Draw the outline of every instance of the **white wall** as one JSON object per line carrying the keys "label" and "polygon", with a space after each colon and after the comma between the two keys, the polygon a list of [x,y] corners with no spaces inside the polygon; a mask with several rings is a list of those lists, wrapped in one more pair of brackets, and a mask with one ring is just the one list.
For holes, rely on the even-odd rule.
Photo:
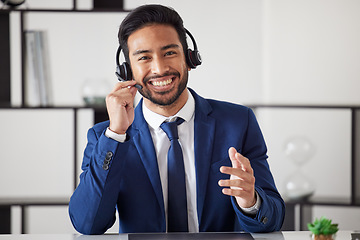
{"label": "white wall", "polygon": [[261,81],[262,75],[261,71],[262,57],[262,1],[258,0],[245,1],[231,0],[224,1],[190,0],[178,1],[174,0],[150,1],[137,0],[135,1],[127,1],[125,7],[131,9],[145,3],[160,3],[174,8],[183,17],[184,25],[194,36],[203,60],[203,64],[196,69],[190,72],[189,86],[193,88],[200,94],[206,97],[230,101],[240,103],[262,102],[262,86]]}
{"label": "white wall", "polygon": [[[214,2],[210,4],[205,0],[195,2],[187,0],[188,1],[162,1],[163,4],[174,7],[183,17],[185,26],[192,32],[196,40],[203,59],[203,65],[191,71],[189,85],[196,90],[203,96],[241,103],[261,102],[262,94],[261,74],[262,34],[262,4],[261,0],[243,1],[230,0],[226,5],[220,2]],[[26,29],[33,30],[46,30],[48,34],[51,78],[55,105],[82,105],[82,88],[85,81],[93,79],[107,83],[110,89],[117,80],[114,74],[115,68],[115,54],[117,47],[117,30],[126,13],[61,13],[31,12],[26,15]],[[19,57],[13,66],[14,80],[13,97],[12,101],[15,106],[21,102],[20,77],[18,73],[21,65]],[[141,1],[128,1],[126,7],[131,9],[142,3]],[[18,56],[19,43],[14,42],[12,52],[14,56]],[[69,8],[72,7],[62,3],[61,8]],[[207,11],[202,10],[204,5],[209,5]],[[28,6],[33,6],[29,0]],[[37,1],[35,6],[40,6]],[[190,10],[187,6],[192,6]]]}
{"label": "white wall", "polygon": [[294,1],[280,0],[263,1],[264,12],[263,16],[264,42],[263,54],[264,58],[263,73],[264,101],[268,103],[307,104],[360,104],[360,95],[357,89],[360,89],[360,43],[360,14],[360,2],[356,0],[298,0]]}
{"label": "white wall", "polygon": [[[134,0],[125,2],[125,8],[131,9],[145,3],[161,3],[175,8],[182,15],[185,26],[194,34],[203,59],[203,65],[191,71],[189,85],[206,97],[215,98],[240,103],[335,104],[359,104],[360,96],[357,92],[360,84],[359,78],[360,54],[360,25],[360,2],[356,0],[319,0],[311,1],[261,0],[195,1],[186,0],[182,1],[170,0],[152,1]],[[117,81],[114,75],[115,63],[114,58],[117,45],[117,29],[126,13],[38,13],[27,14],[27,29],[40,29],[49,31],[50,67],[56,105],[65,105],[82,104],[81,89],[84,82],[88,79],[96,79],[111,84]],[[12,93],[14,97],[20,96],[18,86],[20,61],[13,60],[14,89]],[[28,1],[28,6],[43,7],[50,3],[42,4],[40,0]],[[19,44],[15,37],[11,55],[18,56]],[[51,7],[72,8],[71,3],[63,2]],[[13,103],[19,103],[18,99],[13,99]]]}
{"label": "white wall", "polygon": [[[360,67],[360,34],[358,30],[360,26],[360,2],[356,0],[308,0],[302,1],[270,0],[229,0],[225,2],[217,1],[164,0],[156,2],[173,7],[182,15],[186,27],[192,32],[196,39],[203,58],[203,65],[191,72],[190,85],[204,96],[242,103],[335,104],[358,104],[360,100],[359,87]],[[30,13],[27,18],[28,22],[26,28],[49,30],[51,60],[50,67],[54,84],[55,105],[63,105],[82,104],[81,93],[81,85],[86,79],[93,78],[113,83],[116,79],[113,74],[115,66],[114,59],[117,43],[117,29],[125,14],[119,13],[103,14],[99,13],[83,14],[61,13]],[[20,46],[17,40],[18,31],[13,31],[12,63],[15,88],[12,93],[14,97],[13,103],[19,103],[19,70],[21,65],[18,57]],[[29,0],[27,5],[36,8],[48,6],[51,2],[40,0]],[[125,1],[125,8],[131,9],[141,4],[154,2],[142,0]],[[48,7],[72,8],[71,1],[53,4]],[[89,8],[85,0],[80,2],[80,7]],[[66,97],[59,93],[71,90]]]}

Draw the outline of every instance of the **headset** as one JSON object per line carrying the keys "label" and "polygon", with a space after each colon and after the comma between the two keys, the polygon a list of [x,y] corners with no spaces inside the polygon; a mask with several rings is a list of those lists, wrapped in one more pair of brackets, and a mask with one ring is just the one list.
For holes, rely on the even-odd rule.
{"label": "headset", "polygon": [[[120,66],[119,59],[119,58],[122,48],[120,44],[119,46],[116,53],[116,65],[117,65],[115,73],[119,81],[127,81],[132,80],[133,77],[130,65],[126,62],[123,62]],[[194,49],[195,50],[187,49],[186,54],[186,61],[189,67],[193,69],[194,69],[198,66],[201,65],[202,61],[201,56],[197,48],[197,45],[195,40],[191,33],[186,29],[185,30],[187,35],[191,38]],[[134,86],[140,89],[143,87],[137,84]]]}
{"label": "headset", "polygon": [[26,1],[24,0],[2,0],[0,1],[4,3],[4,6],[7,5],[11,7],[15,7],[20,5],[24,3]]}

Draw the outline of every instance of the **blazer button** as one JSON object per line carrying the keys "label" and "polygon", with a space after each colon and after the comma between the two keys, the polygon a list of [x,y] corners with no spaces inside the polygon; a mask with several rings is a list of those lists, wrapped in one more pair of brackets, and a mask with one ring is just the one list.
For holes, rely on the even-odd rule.
{"label": "blazer button", "polygon": [[110,152],[107,152],[105,159],[109,160],[113,157],[113,153],[109,151]]}
{"label": "blazer button", "polygon": [[262,223],[265,224],[268,222],[268,218],[266,217],[262,217],[261,220]]}
{"label": "blazer button", "polygon": [[102,168],[105,170],[108,170],[109,169],[109,165],[111,160],[113,156],[113,153],[109,151],[109,153],[108,151],[105,157]]}
{"label": "blazer button", "polygon": [[109,169],[109,165],[107,164],[103,164],[102,168],[104,169],[102,170],[106,170],[105,171]]}

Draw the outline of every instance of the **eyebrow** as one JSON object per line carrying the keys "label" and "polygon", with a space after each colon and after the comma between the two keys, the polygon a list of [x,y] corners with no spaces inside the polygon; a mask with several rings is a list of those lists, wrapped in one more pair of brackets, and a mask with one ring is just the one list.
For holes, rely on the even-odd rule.
{"label": "eyebrow", "polygon": [[181,47],[177,44],[169,44],[169,45],[162,47],[161,50],[166,50],[172,48],[179,48]]}
{"label": "eyebrow", "polygon": [[[162,52],[164,50],[166,50],[172,48],[179,48],[181,47],[177,44],[171,44],[161,47]],[[134,56],[139,55],[145,53],[149,53],[153,51],[150,50],[138,50],[134,52],[133,55]]]}

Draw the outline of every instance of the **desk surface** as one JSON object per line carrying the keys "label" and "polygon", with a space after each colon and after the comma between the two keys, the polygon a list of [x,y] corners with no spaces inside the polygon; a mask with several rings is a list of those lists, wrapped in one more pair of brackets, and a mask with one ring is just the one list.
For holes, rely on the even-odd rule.
{"label": "desk surface", "polygon": [[[54,240],[128,240],[128,234],[99,235],[92,235],[92,236],[72,234],[24,234],[20,235],[14,234],[16,235],[0,235],[0,240],[6,239],[9,240]],[[311,239],[310,232],[306,231],[287,231],[283,232],[266,233],[262,234],[258,233],[254,234],[251,234],[254,239],[257,240],[309,240]],[[351,231],[339,231],[336,236],[336,240],[351,240]]]}

